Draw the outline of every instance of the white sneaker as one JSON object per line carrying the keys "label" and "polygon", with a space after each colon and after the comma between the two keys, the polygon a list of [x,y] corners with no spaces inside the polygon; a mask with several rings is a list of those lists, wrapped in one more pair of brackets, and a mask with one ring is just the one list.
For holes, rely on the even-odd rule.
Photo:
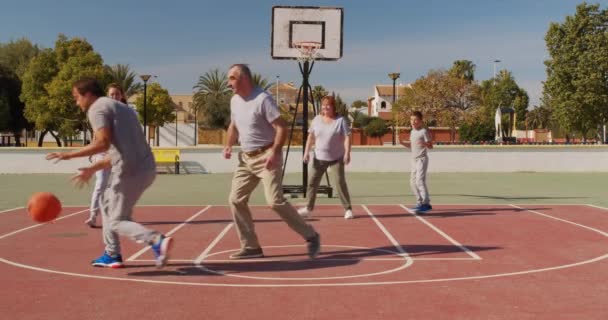
{"label": "white sneaker", "polygon": [[89,217],[86,221],[85,219],[85,225],[86,223],[89,227],[94,228],[96,225],[96,217],[94,216]]}
{"label": "white sneaker", "polygon": [[347,219],[352,219],[354,218],[354,214],[353,214],[352,210],[349,209],[345,211],[345,213],[344,218]]}
{"label": "white sneaker", "polygon": [[311,211],[306,208],[308,207],[303,207],[299,209],[298,208],[298,213],[301,217],[305,218],[309,218],[312,214],[312,212]]}

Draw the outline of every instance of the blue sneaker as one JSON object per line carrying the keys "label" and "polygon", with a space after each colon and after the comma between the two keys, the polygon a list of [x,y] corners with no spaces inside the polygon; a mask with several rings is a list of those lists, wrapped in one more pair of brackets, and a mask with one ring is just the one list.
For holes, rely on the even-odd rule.
{"label": "blue sneaker", "polygon": [[163,235],[161,235],[157,242],[151,246],[153,252],[156,258],[156,267],[160,268],[164,267],[169,259],[169,253],[172,247],[173,239],[170,237],[166,237]]}
{"label": "blue sneaker", "polygon": [[429,204],[422,204],[419,209],[414,211],[415,213],[419,214],[423,214],[431,210],[432,210],[432,206]]}
{"label": "blue sneaker", "polygon": [[123,266],[123,262],[122,255],[118,254],[114,256],[109,255],[108,253],[104,251],[104,254],[100,257],[96,259],[91,262],[92,266],[97,267],[122,268]]}

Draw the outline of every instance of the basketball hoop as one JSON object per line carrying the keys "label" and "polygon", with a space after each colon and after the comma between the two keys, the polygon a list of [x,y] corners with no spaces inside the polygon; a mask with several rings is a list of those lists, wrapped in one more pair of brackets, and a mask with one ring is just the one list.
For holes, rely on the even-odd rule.
{"label": "basketball hoop", "polygon": [[313,41],[301,41],[297,42],[293,42],[293,48],[295,48],[300,52],[300,56],[296,59],[300,62],[313,61],[316,57],[316,51],[321,48],[321,43]]}

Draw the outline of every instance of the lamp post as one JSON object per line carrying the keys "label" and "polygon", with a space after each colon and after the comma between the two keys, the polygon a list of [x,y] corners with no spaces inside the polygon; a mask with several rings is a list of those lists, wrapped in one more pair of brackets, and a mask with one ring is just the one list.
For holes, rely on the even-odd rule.
{"label": "lamp post", "polygon": [[150,143],[149,142],[147,134],[147,81],[150,79],[151,75],[147,74],[143,74],[145,75],[140,75],[140,77],[144,82],[144,109],[143,116],[144,134],[146,141],[146,143]]}
{"label": "lamp post", "polygon": [[499,63],[502,61],[500,60],[495,60],[493,61],[494,63],[493,65],[494,67],[493,75],[494,83],[496,82],[496,67],[497,63]]}
{"label": "lamp post", "polygon": [[280,76],[278,75],[276,75],[276,102],[278,106],[280,104],[279,93],[279,82]]}
{"label": "lamp post", "polygon": [[194,146],[197,146],[198,133],[197,116],[198,106],[194,105],[194,142]]}
{"label": "lamp post", "polygon": [[400,77],[400,73],[390,73],[388,74],[389,78],[393,81],[393,90],[392,101],[391,110],[393,122],[392,125],[392,145],[396,145],[395,121],[395,119],[393,109],[395,103],[396,97],[396,80]]}

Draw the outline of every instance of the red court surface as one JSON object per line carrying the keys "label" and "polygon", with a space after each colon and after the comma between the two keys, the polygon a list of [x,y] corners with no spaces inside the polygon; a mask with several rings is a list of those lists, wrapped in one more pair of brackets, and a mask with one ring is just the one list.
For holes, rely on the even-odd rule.
{"label": "red court surface", "polygon": [[260,259],[234,261],[227,258],[240,247],[229,209],[224,206],[145,206],[136,208],[135,219],[174,238],[175,245],[168,267],[155,269],[152,252],[127,238],[122,240],[125,269],[92,268],[88,262],[102,253],[101,230],[85,227],[86,208],[66,208],[58,221],[42,225],[33,224],[22,207],[0,213],[0,280],[2,284],[1,305],[2,319],[400,319],[608,319],[608,209],[584,205],[439,205],[423,216],[416,216],[401,205],[358,205],[353,208],[356,218],[346,221],[339,206],[318,206],[310,221],[321,235],[322,251],[316,260],[308,260],[304,241],[292,231],[267,206],[252,207],[258,235],[266,256]]}

